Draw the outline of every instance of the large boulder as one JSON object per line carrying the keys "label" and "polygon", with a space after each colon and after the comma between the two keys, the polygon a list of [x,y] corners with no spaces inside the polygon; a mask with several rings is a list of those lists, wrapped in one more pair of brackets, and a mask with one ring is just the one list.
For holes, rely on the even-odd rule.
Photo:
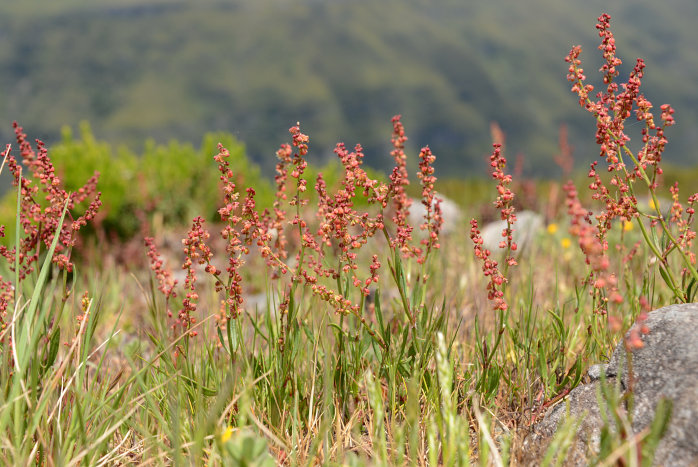
{"label": "large boulder", "polygon": [[[456,202],[438,193],[437,193],[431,206],[434,206],[437,198],[441,200],[440,206],[443,223],[441,231],[444,235],[452,233],[458,229],[462,221],[463,216],[460,208]],[[409,222],[414,228],[414,232],[418,235],[424,235],[419,227],[425,221],[426,211],[425,205],[419,199],[413,199],[409,214]]]}
{"label": "large boulder", "polygon": [[[644,345],[632,350],[634,405],[632,412],[632,430],[638,434],[653,421],[657,404],[661,398],[669,398],[673,403],[672,415],[668,429],[656,450],[654,464],[670,466],[698,466],[698,430],[695,425],[698,418],[698,340],[695,335],[698,330],[698,303],[672,305],[650,312],[645,323],[650,333],[640,335]],[[599,452],[600,433],[603,423],[597,399],[597,394],[601,372],[605,372],[607,383],[615,384],[620,377],[621,390],[628,388],[627,356],[625,346],[622,341],[616,348],[608,365],[595,365],[588,374],[590,382],[579,386],[570,392],[568,399],[570,415],[579,418],[580,423],[576,437],[566,459],[565,465],[576,466],[587,465],[590,457]],[[524,442],[522,463],[532,465],[540,460],[557,429],[567,416],[567,403],[561,403],[548,410],[542,421],[535,426]]]}
{"label": "large boulder", "polygon": [[[513,231],[512,236],[517,245],[517,251],[519,254],[527,248],[532,243],[536,236],[541,230],[543,226],[543,216],[533,211],[524,210],[516,213],[516,220],[512,227]],[[505,220],[500,220],[486,224],[482,229],[481,234],[483,241],[483,246],[487,249],[495,253],[500,251],[499,244],[503,240],[502,233],[507,225]]]}

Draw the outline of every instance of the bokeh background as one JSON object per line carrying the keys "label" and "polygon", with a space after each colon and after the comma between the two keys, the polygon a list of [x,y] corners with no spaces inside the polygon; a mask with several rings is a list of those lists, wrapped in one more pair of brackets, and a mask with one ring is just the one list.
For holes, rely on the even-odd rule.
{"label": "bokeh background", "polygon": [[437,156],[437,175],[457,177],[485,176],[491,123],[496,121],[507,136],[508,154],[522,154],[524,175],[558,177],[561,171],[551,160],[558,149],[558,128],[565,123],[579,169],[595,157],[593,120],[578,106],[566,80],[565,56],[573,45],[581,43],[587,76],[598,85],[600,59],[594,25],[600,12],[610,12],[619,54],[624,60],[621,78],[625,78],[639,56],[648,62],[643,92],[657,107],[666,102],[675,107],[678,125],[670,130],[666,159],[671,164],[696,165],[698,136],[698,3],[694,0],[532,0],[522,1],[408,0],[130,0],[76,1],[27,0],[0,4],[0,141],[13,142],[11,122],[17,120],[32,138],[40,138],[51,144],[60,140],[64,125],[77,131],[80,121],[88,121],[96,138],[139,151],[149,138],[160,144],[173,139],[198,144],[207,131],[225,131],[245,144],[247,155],[270,175],[278,145],[288,140],[287,128],[298,120],[311,139],[311,156],[321,162],[331,157],[335,142],[362,143],[367,153],[367,163],[380,170],[392,163],[389,156],[390,116],[402,113],[413,152],[428,143]]}

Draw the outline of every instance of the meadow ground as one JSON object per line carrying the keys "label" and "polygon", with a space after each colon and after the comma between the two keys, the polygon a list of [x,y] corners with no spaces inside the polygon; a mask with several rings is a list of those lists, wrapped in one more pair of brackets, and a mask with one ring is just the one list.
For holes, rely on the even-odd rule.
{"label": "meadow ground", "polygon": [[[442,232],[443,222],[429,148],[420,150],[416,176],[408,186],[406,134],[398,116],[393,119],[392,154],[396,166],[389,177],[375,177],[362,168],[362,147],[336,146],[340,175],[329,181],[306,166],[310,140],[297,124],[290,129],[291,142],[279,148],[275,189],[266,210],[258,208],[254,187],[245,186],[231,167],[231,153],[221,144],[213,155],[219,175],[218,210],[214,218],[196,217],[179,235],[173,226],[145,216],[141,232],[126,240],[112,240],[99,228],[101,201],[97,177],[90,178],[81,189],[66,191],[44,146],[31,146],[21,128],[16,129],[20,159],[8,144],[4,165],[16,182],[14,222],[1,232],[14,235],[0,250],[2,255],[0,360],[0,458],[5,465],[108,465],[135,463],[146,465],[270,465],[505,464],[516,463],[528,428],[582,380],[589,365],[605,361],[637,317],[664,304],[695,300],[694,206],[698,198],[666,184],[660,163],[673,110],[663,105],[655,123],[649,102],[638,92],[644,66],[639,60],[628,81],[617,87],[615,45],[606,14],[599,18],[605,82],[596,98],[586,83],[577,47],[569,53],[569,78],[582,106],[595,117],[604,170],[594,163],[582,182],[534,184],[513,178],[497,135],[490,159],[493,183],[477,185],[481,203],[465,202],[463,217],[449,233]],[[596,461],[648,462],[661,432],[644,432],[637,435],[609,432]],[[517,245],[517,215],[524,207],[541,213],[545,223],[528,244]],[[540,461],[549,466],[564,458],[575,424],[574,418],[564,425]],[[485,249],[481,226],[487,219],[504,221],[498,248]],[[624,122],[633,115],[643,124],[642,137],[634,153],[624,133]],[[426,211],[418,225],[409,225],[410,192]],[[462,201],[457,191],[474,188],[445,183],[442,191]],[[624,340],[628,349],[642,344],[638,327]],[[620,394],[611,401],[619,418],[627,417]],[[570,155],[561,148],[561,167]]]}

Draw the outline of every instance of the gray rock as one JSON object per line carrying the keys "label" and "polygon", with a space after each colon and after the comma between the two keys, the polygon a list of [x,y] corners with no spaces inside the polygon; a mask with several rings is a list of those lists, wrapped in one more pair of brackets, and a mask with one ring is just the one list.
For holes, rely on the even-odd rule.
{"label": "gray rock", "polygon": [[[449,234],[457,230],[463,218],[462,212],[457,203],[438,193],[435,198],[441,199],[441,208],[443,223],[441,232],[444,234]],[[419,227],[424,221],[424,217],[426,214],[426,207],[422,204],[421,200],[413,199],[410,207],[409,218],[410,225],[414,226],[414,232],[417,236],[422,231]]]}
{"label": "gray rock", "polygon": [[[525,210],[516,213],[517,219],[513,226],[513,239],[517,244],[517,252],[522,252],[531,244],[543,226],[543,217],[539,214],[532,211]],[[500,220],[485,225],[481,232],[484,247],[493,252],[500,251],[499,244],[504,238],[501,233],[506,227],[506,221]]]}
{"label": "gray rock", "polygon": [[[698,341],[695,334],[698,329],[698,303],[668,306],[651,312],[645,322],[650,332],[642,337],[644,347],[632,351],[634,402],[632,414],[632,429],[637,434],[650,424],[654,417],[656,405],[663,396],[673,401],[673,411],[668,431],[657,447],[653,464],[671,466],[698,466],[698,430],[695,426],[698,415]],[[599,450],[600,430],[603,424],[596,396],[601,371],[605,370],[608,383],[615,384],[620,377],[621,390],[628,388],[627,355],[622,341],[616,348],[607,367],[597,365],[591,368],[588,375],[591,382],[580,386],[571,391],[568,398],[570,415],[581,417],[577,437],[566,459],[565,465],[582,466]],[[523,448],[526,453],[521,461],[526,464],[534,463],[541,458],[559,425],[566,418],[567,404],[561,403],[549,410],[542,421],[536,425],[524,442]]]}
{"label": "gray rock", "polygon": [[[582,385],[572,390],[566,400],[550,408],[542,421],[535,426],[533,432],[523,441],[523,458],[519,459],[521,465],[539,465],[559,425],[567,418],[567,403],[569,403],[569,415],[578,418],[580,422],[575,440],[568,453],[564,465],[578,467],[587,465],[586,460],[599,450],[600,438],[600,428],[603,424],[600,409],[597,403],[597,388],[598,382]],[[607,383],[614,383],[614,379],[608,378]]]}

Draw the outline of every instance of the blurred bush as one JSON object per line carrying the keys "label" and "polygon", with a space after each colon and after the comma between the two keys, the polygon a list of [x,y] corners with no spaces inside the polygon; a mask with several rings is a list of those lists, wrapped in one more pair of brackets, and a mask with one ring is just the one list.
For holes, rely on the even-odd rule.
{"label": "blurred bush", "polygon": [[[207,133],[198,149],[189,144],[172,141],[166,145],[158,144],[151,140],[145,144],[142,154],[138,155],[124,147],[114,148],[107,143],[96,139],[88,123],[84,122],[79,127],[79,137],[75,137],[71,128],[63,127],[61,142],[48,149],[58,175],[68,191],[77,189],[97,170],[100,174],[98,189],[102,194],[103,206],[98,224],[111,236],[127,239],[139,232],[144,221],[170,226],[187,225],[195,215],[203,215],[211,221],[217,220],[221,196],[218,181],[219,174],[213,157],[217,152],[217,143],[221,143],[230,151],[232,168],[237,178],[236,183],[241,190],[251,185],[256,190],[258,206],[271,206],[273,199],[271,184],[261,176],[259,168],[247,159],[244,145],[227,133]],[[4,198],[0,207],[0,223],[14,226],[14,205],[16,201],[16,190],[11,190]]]}

